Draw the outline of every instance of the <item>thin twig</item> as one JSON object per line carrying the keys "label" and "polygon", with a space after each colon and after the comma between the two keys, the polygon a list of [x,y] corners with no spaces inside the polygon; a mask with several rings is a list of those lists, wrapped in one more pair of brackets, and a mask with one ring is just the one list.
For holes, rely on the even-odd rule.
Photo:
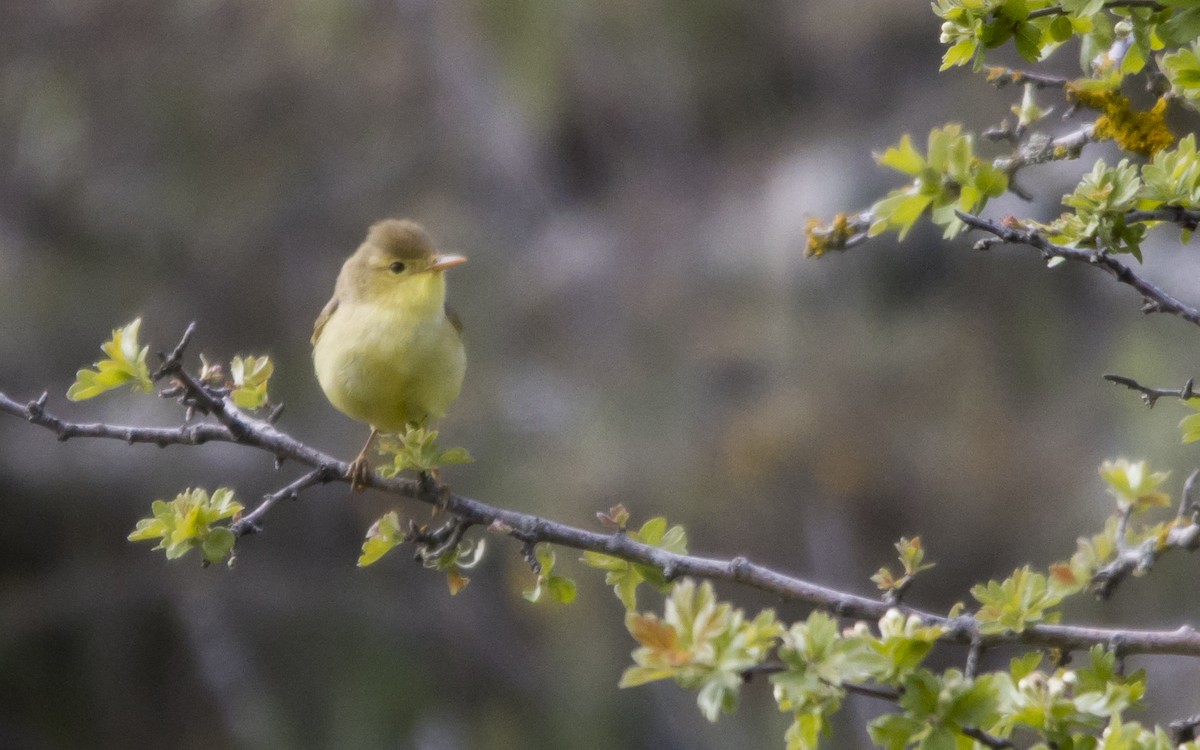
{"label": "thin twig", "polygon": [[1164,206],[1156,209],[1131,211],[1125,214],[1124,219],[1126,223],[1158,221],[1173,223],[1192,232],[1200,226],[1200,211],[1186,209],[1180,206]]}
{"label": "thin twig", "polygon": [[863,696],[894,703],[898,702],[902,693],[898,690],[854,683],[839,683],[840,687],[850,693]]}
{"label": "thin twig", "polygon": [[194,320],[187,327],[179,342],[169,355],[159,355],[163,361],[160,366],[151,377],[155,382],[178,371],[182,366],[182,357],[196,330],[197,325]]}
{"label": "thin twig", "polygon": [[960,729],[961,734],[976,741],[996,750],[1010,749],[1017,747],[1009,740],[995,737],[987,733],[980,729],[972,727],[965,727]]}
{"label": "thin twig", "polygon": [[[1105,9],[1128,8],[1148,8],[1155,11],[1163,10],[1165,6],[1155,0],[1111,0],[1103,5]],[[1032,20],[1036,18],[1054,15],[1065,15],[1068,11],[1059,6],[1053,6],[1029,12],[1027,18]]]}
{"label": "thin twig", "polygon": [[286,499],[295,500],[303,490],[313,486],[330,482],[337,478],[327,467],[319,467],[307,473],[278,491],[265,496],[254,510],[240,518],[230,525],[230,530],[238,537],[248,534],[261,532],[261,519],[279,502]]}
{"label": "thin twig", "polygon": [[1148,387],[1141,384],[1133,378],[1115,374],[1106,374],[1102,377],[1108,381],[1142,393],[1142,400],[1152,409],[1159,398],[1176,398],[1186,401],[1194,397],[1194,380],[1190,378],[1181,389],[1168,389]]}
{"label": "thin twig", "polygon": [[1023,167],[1047,162],[1078,158],[1086,145],[1095,141],[1094,123],[1089,123],[1075,130],[1055,138],[1042,134],[1031,136],[1026,144],[1014,154],[995,159],[992,165],[1009,175],[1011,188],[1011,179]]}
{"label": "thin twig", "polygon": [[956,215],[969,226],[991,233],[1006,243],[1030,246],[1040,251],[1044,259],[1060,258],[1099,267],[1114,277],[1118,282],[1131,286],[1140,293],[1144,301],[1142,311],[1146,313],[1164,313],[1173,315],[1200,327],[1200,310],[1185,304],[1135,273],[1132,269],[1105,252],[1063,246],[1052,243],[1035,230],[1004,225],[961,211],[955,211]]}
{"label": "thin twig", "polygon": [[994,84],[999,88],[1011,84],[1030,84],[1040,89],[1045,88],[1062,88],[1072,80],[1064,77],[1041,74],[999,66],[988,66],[985,70],[987,81]]}
{"label": "thin twig", "polygon": [[974,640],[970,644],[964,669],[964,675],[970,679],[974,679],[978,672],[979,664],[984,650],[982,642],[978,640]]}

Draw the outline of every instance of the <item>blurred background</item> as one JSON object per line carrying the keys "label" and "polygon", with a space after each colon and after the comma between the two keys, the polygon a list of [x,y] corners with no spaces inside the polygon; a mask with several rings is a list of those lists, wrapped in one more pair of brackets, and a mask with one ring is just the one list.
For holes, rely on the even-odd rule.
{"label": "blurred background", "polygon": [[[1095,469],[1107,457],[1151,458],[1176,492],[1196,461],[1174,428],[1185,409],[1167,401],[1152,412],[1099,377],[1113,371],[1170,387],[1197,373],[1196,332],[1175,318],[1140,316],[1137,296],[1087,267],[1046,270],[1026,248],[978,253],[926,230],[817,261],[802,258],[804,222],[863,207],[900,181],[875,165],[870,153],[950,120],[976,130],[999,122],[1020,92],[994,90],[962,69],[939,75],[938,18],[912,3],[551,0],[249,0],[50,0],[0,3],[0,391],[22,400],[50,391],[49,410],[73,419],[174,426],[181,418],[175,404],[122,392],[77,405],[63,398],[76,369],[94,362],[112,329],[140,315],[151,350],[170,349],[190,320],[199,324],[191,355],[270,354],[277,363],[271,398],[287,405],[279,427],[324,450],[350,458],[367,432],[328,406],[311,373],[308,337],[342,261],[379,217],[411,216],[471,262],[450,274],[451,299],[465,321],[470,364],[463,394],[442,425],[443,444],[469,447],[477,462],[445,472],[455,490],[494,504],[596,529],[595,512],[623,502],[639,521],[661,513],[686,527],[693,552],[749,557],[784,571],[870,595],[869,575],[893,558],[892,542],[919,533],[937,565],[908,594],[910,603],[941,610],[967,598],[970,583],[1066,557],[1111,511]],[[560,569],[580,582],[575,605],[529,605],[519,595],[533,580],[514,543],[496,538],[460,596],[401,550],[368,570],[354,567],[364,530],[396,501],[337,485],[313,490],[268,517],[265,533],[241,544],[235,569],[201,569],[195,556],[174,562],[124,538],[153,501],[192,486],[232,486],[247,504],[294,479],[301,469],[230,445],[159,449],[102,441],[57,443],[49,432],[0,415],[0,748],[779,748],[789,719],[776,710],[765,681],[748,684],[739,713],[710,726],[694,707],[695,694],[668,684],[616,689],[634,644],[602,576],[560,550]],[[1068,610],[1075,621],[1173,627],[1196,619],[1194,559],[1179,555],[1122,588],[1107,606],[1083,601]],[[1161,721],[1196,713],[1194,663],[1140,659],[1155,670],[1149,696]],[[1088,163],[1027,170],[1034,206],[1002,201],[989,208],[1048,217]],[[1197,267],[1162,229],[1144,271],[1195,304]],[[829,746],[867,747],[863,725],[882,705],[850,699]],[[719,593],[747,608],[775,607],[790,621],[806,609],[726,586]],[[425,507],[400,503],[401,515],[427,518]],[[642,608],[660,610],[660,596],[643,592]]]}

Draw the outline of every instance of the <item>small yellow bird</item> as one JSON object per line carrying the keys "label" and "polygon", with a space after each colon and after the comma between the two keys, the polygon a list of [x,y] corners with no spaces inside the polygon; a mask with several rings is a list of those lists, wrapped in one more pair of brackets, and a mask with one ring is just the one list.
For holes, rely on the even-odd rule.
{"label": "small yellow bird", "polygon": [[373,428],[364,448],[351,465],[348,475],[355,489],[364,490],[370,471],[366,456],[380,432],[396,433],[441,417],[460,392],[466,365],[461,323],[445,302],[446,290],[444,271],[467,261],[464,256],[438,254],[426,231],[414,221],[390,219],[372,225],[363,243],[342,266],[333,296],[316,320],[312,337],[314,364],[318,382],[331,403],[344,414],[369,424]]}

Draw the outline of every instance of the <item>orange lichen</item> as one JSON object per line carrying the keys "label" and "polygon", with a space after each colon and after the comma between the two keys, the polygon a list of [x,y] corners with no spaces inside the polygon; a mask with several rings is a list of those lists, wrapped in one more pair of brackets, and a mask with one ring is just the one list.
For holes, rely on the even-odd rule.
{"label": "orange lichen", "polygon": [[1092,90],[1071,86],[1067,86],[1068,97],[1080,105],[1103,112],[1095,123],[1094,134],[1097,139],[1112,139],[1124,150],[1150,157],[1174,144],[1175,137],[1165,123],[1166,99],[1161,97],[1149,110],[1139,111],[1132,108],[1129,99],[1116,90]]}

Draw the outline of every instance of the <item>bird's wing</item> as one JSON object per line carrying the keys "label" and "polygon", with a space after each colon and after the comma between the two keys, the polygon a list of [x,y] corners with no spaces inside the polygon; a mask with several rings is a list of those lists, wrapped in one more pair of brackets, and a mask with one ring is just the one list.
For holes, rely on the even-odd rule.
{"label": "bird's wing", "polygon": [[445,315],[461,338],[463,327],[462,321],[454,310],[447,304],[444,307]]}
{"label": "bird's wing", "polygon": [[311,341],[314,346],[317,343],[326,324],[337,309],[339,305],[339,299],[335,294],[325,306],[315,321]]}

